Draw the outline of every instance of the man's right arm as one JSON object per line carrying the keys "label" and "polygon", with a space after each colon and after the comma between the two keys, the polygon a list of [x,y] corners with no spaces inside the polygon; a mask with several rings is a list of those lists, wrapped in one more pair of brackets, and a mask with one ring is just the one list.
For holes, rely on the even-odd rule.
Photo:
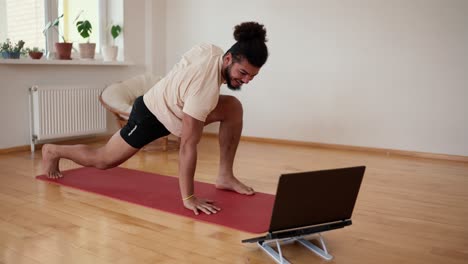
{"label": "man's right arm", "polygon": [[200,210],[207,214],[215,213],[220,210],[220,209],[212,204],[212,201],[196,197],[194,187],[194,177],[197,159],[197,146],[201,138],[204,126],[204,122],[198,120],[185,113],[182,120],[182,131],[179,155],[179,184],[183,202],[186,208],[194,211],[194,213],[198,215],[198,210]]}

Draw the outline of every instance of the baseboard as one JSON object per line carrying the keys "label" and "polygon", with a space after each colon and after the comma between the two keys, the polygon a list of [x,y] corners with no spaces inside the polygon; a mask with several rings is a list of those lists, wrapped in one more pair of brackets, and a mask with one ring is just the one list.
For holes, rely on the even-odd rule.
{"label": "baseboard", "polygon": [[[247,136],[241,136],[241,140],[253,142],[257,142],[266,143],[288,145],[318,148],[334,149],[339,150],[345,150],[366,152],[377,153],[390,156],[390,155],[432,159],[453,161],[462,162],[468,162],[468,156],[463,156],[443,154],[430,153],[411,151],[367,147],[351,146],[345,145],[311,142],[288,140],[268,138],[253,137]],[[208,132],[204,132],[205,136],[213,137],[217,137],[219,135],[216,133]]]}
{"label": "baseboard", "polygon": [[[58,141],[54,141],[54,143],[67,144],[78,144],[93,143],[102,141],[106,141],[113,135],[100,135],[98,136],[97,136],[82,138],[67,139]],[[0,149],[0,154],[6,154],[15,152],[30,151],[30,145],[25,145],[23,146],[19,146],[10,148]],[[35,144],[35,149],[41,149],[42,147],[45,143]]]}
{"label": "baseboard", "polygon": [[[241,140],[253,142],[288,145],[307,147],[331,149],[356,151],[377,153],[389,156],[401,156],[442,160],[462,162],[468,163],[468,157],[464,156],[441,154],[420,152],[389,149],[353,146],[334,144],[311,142],[289,140],[257,137],[243,136],[242,135]],[[88,138],[73,139],[60,141],[60,144],[76,144],[91,143],[103,141],[107,141],[112,135],[102,135]],[[6,154],[14,152],[29,151],[31,146],[29,145],[0,149],[0,154]],[[217,137],[218,133],[204,132],[203,135],[210,137]],[[36,148],[40,149],[43,144],[36,144]]]}

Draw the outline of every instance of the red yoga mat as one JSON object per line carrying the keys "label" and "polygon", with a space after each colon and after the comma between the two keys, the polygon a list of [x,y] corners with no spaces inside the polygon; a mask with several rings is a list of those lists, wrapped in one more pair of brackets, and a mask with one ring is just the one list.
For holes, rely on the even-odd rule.
{"label": "red yoga mat", "polygon": [[118,167],[106,170],[100,170],[92,168],[82,168],[65,171],[63,173],[65,177],[56,180],[47,178],[43,175],[37,176],[38,179],[110,197],[183,216],[236,229],[253,233],[263,233],[268,231],[274,200],[274,195],[259,193],[251,196],[241,195],[234,192],[216,189],[214,185],[195,181],[195,191],[197,196],[214,200],[216,205],[222,209],[218,213],[210,215],[201,213],[197,216],[191,211],[185,208],[182,203],[177,178]]}

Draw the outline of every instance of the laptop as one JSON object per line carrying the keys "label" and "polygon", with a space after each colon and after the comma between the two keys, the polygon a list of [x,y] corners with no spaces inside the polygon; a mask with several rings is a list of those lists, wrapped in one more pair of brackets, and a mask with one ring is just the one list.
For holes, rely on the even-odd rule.
{"label": "laptop", "polygon": [[365,170],[365,166],[316,171],[285,174],[281,175],[279,180],[268,233],[264,236],[242,240],[243,243],[263,242],[267,240],[282,239],[303,236],[345,227],[352,224],[351,218]]}

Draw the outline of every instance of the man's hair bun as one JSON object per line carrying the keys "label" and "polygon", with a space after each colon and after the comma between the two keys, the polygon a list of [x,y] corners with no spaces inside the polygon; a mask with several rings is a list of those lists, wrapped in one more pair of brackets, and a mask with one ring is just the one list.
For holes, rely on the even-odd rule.
{"label": "man's hair bun", "polygon": [[265,42],[267,41],[266,36],[266,31],[265,26],[256,22],[244,22],[240,24],[235,26],[234,31],[234,37],[236,42],[226,53],[232,54],[234,62],[239,62],[243,59],[247,59],[248,62],[254,66],[261,68],[266,61],[268,57],[268,49]]}
{"label": "man's hair bun", "polygon": [[233,34],[236,41],[241,42],[245,42],[254,40],[258,40],[263,42],[267,42],[266,35],[266,30],[263,25],[256,22],[244,22],[240,24],[235,26],[234,30],[234,34]]}

